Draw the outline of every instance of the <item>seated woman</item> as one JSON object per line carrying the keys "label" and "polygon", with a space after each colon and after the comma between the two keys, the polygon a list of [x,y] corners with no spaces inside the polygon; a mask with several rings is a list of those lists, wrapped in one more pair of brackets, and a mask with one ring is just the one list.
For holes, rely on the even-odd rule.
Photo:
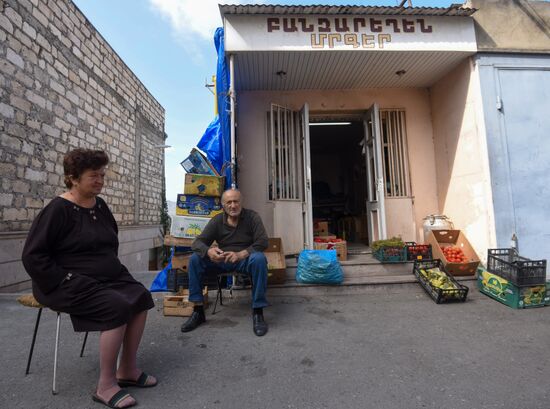
{"label": "seated woman", "polygon": [[[105,152],[98,150],[77,149],[67,153],[63,161],[65,181],[68,191],[53,199],[36,217],[29,232],[23,251],[22,260],[26,270],[32,279],[33,294],[40,303],[54,310],[70,314],[74,330],[79,332],[100,331],[99,344],[100,375],[93,400],[110,407],[119,408],[134,406],[136,402],[121,386],[151,387],[156,385],[157,380],[138,369],[136,359],[138,347],[143,333],[147,313],[154,305],[150,292],[140,283],[135,280],[118,258],[118,226],[105,201],[98,196],[102,190],[107,165],[109,160]],[[117,370],[117,358],[122,345],[122,354]]]}

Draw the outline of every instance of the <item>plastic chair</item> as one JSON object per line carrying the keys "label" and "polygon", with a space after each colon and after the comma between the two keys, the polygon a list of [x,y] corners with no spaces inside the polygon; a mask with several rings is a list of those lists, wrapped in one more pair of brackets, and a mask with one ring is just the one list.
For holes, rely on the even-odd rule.
{"label": "plastic chair", "polygon": [[[243,277],[248,280],[249,276],[245,273],[235,271],[233,272],[225,272],[217,273],[217,291],[215,304],[212,313],[213,316],[216,312],[217,305],[219,300],[220,305],[223,305],[222,284],[222,277]],[[230,295],[232,295],[234,285],[233,282],[229,288],[230,292]]]}
{"label": "plastic chair", "polygon": [[[29,354],[26,368],[25,375],[29,374],[30,367],[37,333],[42,311],[46,307],[38,302],[32,294],[27,294],[19,297],[17,300],[22,305],[27,307],[38,308],[38,312],[36,320]],[[55,311],[57,315],[56,334],[54,356],[54,364],[52,388],[52,394],[56,395],[58,392],[56,386],[57,365],[60,327],[60,320],[61,312]],[[86,331],[84,338],[80,354],[81,358],[83,355],[88,335]]]}

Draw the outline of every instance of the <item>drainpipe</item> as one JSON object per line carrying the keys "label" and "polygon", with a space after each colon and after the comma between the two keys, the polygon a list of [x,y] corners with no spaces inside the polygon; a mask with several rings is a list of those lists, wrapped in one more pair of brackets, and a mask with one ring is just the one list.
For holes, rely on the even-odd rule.
{"label": "drainpipe", "polygon": [[229,57],[230,79],[230,86],[229,90],[230,102],[230,123],[231,145],[231,175],[232,183],[231,187],[236,189],[236,161],[235,128],[235,103],[236,97],[234,85],[234,56],[232,53]]}

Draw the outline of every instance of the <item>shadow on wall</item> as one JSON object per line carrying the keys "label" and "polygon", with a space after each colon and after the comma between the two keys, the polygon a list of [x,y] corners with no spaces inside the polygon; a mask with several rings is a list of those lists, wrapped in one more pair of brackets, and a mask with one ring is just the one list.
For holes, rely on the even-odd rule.
{"label": "shadow on wall", "polygon": [[440,212],[445,212],[449,197],[449,190],[455,181],[454,177],[458,175],[455,169],[455,160],[464,158],[457,156],[460,142],[464,135],[465,114],[471,73],[468,57],[452,71],[442,78],[430,89],[435,156],[438,205]]}

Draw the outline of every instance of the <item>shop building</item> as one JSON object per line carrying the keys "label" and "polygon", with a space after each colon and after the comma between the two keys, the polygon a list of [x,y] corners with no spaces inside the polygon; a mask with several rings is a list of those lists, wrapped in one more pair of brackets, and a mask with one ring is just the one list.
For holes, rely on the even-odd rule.
{"label": "shop building", "polygon": [[225,33],[225,50],[230,67],[235,119],[234,141],[237,183],[244,196],[244,204],[260,212],[270,235],[282,237],[286,253],[290,254],[312,245],[314,218],[329,219],[332,232],[339,233],[342,218],[353,217],[365,222],[365,242],[397,235],[408,241],[423,242],[423,218],[430,214],[446,214],[464,231],[480,255],[495,242],[494,217],[486,139],[479,121],[483,116],[480,87],[474,60],[477,50],[473,16],[476,9],[454,5],[447,8],[352,6],[314,6],[220,5]]}

